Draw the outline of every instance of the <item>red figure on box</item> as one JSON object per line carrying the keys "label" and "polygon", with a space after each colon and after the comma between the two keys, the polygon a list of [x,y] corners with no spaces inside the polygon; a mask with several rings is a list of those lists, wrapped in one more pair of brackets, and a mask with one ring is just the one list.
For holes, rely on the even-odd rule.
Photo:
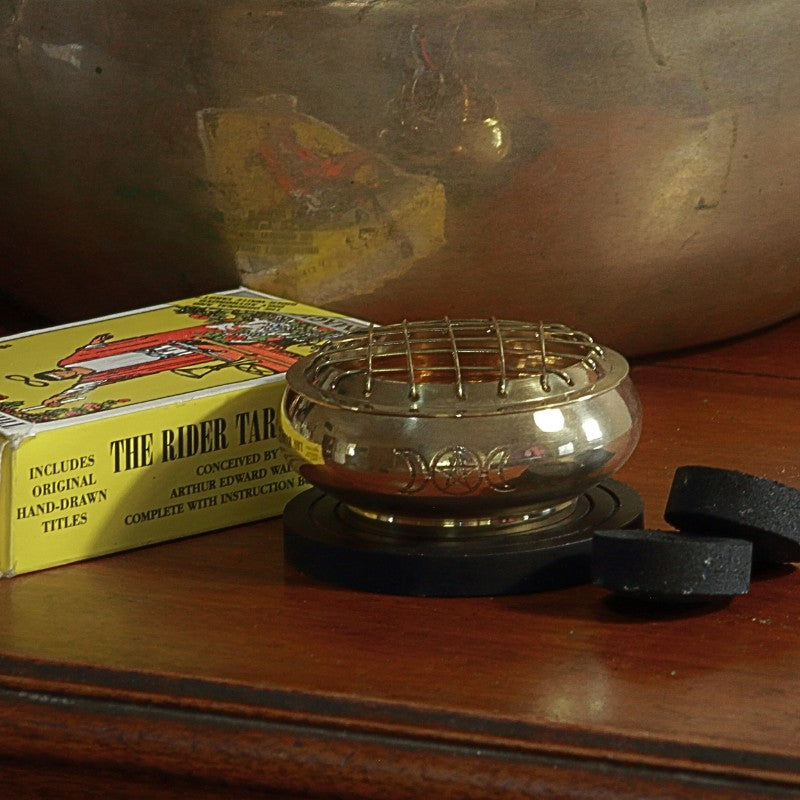
{"label": "red figure on box", "polygon": [[[188,377],[199,378],[213,371],[232,366],[256,377],[286,371],[298,357],[284,348],[294,342],[287,334],[287,324],[275,319],[256,319],[246,322],[228,322],[202,325],[114,341],[109,333],[99,335],[70,355],[57,362],[57,368],[35,375],[43,380],[62,380],[77,379],[73,385],[43,401],[43,405],[52,407],[84,399],[89,392],[99,386],[170,371]],[[321,323],[317,328],[321,338],[333,329]]]}

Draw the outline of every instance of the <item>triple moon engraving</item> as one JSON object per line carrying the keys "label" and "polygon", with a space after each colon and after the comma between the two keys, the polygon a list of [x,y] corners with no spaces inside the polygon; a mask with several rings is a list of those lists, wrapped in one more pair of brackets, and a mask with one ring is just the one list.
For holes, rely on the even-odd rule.
{"label": "triple moon engraving", "polygon": [[403,448],[394,448],[393,455],[404,463],[408,476],[407,483],[400,489],[400,493],[409,494],[417,493],[431,483],[442,493],[453,495],[464,495],[474,493],[483,485],[496,492],[512,491],[506,472],[510,464],[509,447],[501,446],[484,455],[462,446],[452,446],[440,451],[429,459],[413,449]]}

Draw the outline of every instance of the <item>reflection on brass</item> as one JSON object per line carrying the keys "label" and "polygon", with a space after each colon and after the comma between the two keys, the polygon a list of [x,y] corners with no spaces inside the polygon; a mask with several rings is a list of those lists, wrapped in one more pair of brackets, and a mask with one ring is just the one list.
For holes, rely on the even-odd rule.
{"label": "reflection on brass", "polygon": [[324,284],[332,295],[341,296],[358,284],[364,291],[411,266],[418,260],[433,255],[444,243],[445,198],[443,184],[432,176],[401,171],[384,157],[355,144],[335,128],[299,111],[295,97],[271,94],[240,108],[209,108],[198,112],[198,128],[205,156],[210,185],[214,186],[222,232],[232,251],[243,282],[287,297],[305,297]]}
{"label": "reflection on brass", "polygon": [[424,26],[414,22],[410,28],[407,63],[398,97],[393,103],[391,126],[382,130],[380,136],[389,146],[399,148],[410,161],[419,165],[441,165],[453,156],[481,164],[489,164],[503,160],[510,151],[509,132],[498,116],[497,103],[487,90],[463,75],[456,44],[462,27],[458,24],[435,47]]}
{"label": "reflection on brass", "polygon": [[[800,311],[800,243],[795,188],[800,181],[800,5],[794,0],[707,0],[701,3],[550,0],[240,0],[222,4],[197,1],[22,0],[0,9],[0,253],[6,265],[4,288],[15,300],[57,320],[84,317],[245,283],[380,322],[401,318],[490,317],[537,319],[544,314],[588,330],[628,355],[698,343],[751,330]],[[338,156],[279,138],[264,108],[247,122],[242,114],[277,96],[298,100],[278,121],[316,126],[374,167],[280,187],[287,166]],[[367,203],[366,225],[354,219]],[[237,151],[235,130],[246,132]]]}

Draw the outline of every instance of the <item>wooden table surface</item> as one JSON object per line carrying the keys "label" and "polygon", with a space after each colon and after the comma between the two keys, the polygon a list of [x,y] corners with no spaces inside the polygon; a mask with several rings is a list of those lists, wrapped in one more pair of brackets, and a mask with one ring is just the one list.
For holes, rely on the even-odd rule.
{"label": "wooden table surface", "polygon": [[[316,583],[283,564],[280,523],[277,519],[0,582],[0,797],[274,797],[438,798],[743,798],[800,796],[800,573],[790,568],[757,578],[749,594],[722,606],[656,613],[612,600],[599,587],[585,586],[527,596],[466,599],[423,599],[360,594]],[[662,513],[675,466],[696,463],[736,468],[800,486],[800,318],[761,334],[689,354],[652,359],[633,368],[646,419],[639,448],[618,477],[642,492],[649,527],[663,526]]]}

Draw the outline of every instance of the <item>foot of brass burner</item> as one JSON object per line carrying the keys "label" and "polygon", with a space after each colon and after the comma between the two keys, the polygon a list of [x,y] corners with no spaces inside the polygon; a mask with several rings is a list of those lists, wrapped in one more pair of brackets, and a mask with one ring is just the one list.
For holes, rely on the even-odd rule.
{"label": "foot of brass burner", "polygon": [[519,526],[491,532],[478,528],[450,531],[444,536],[433,536],[415,526],[389,525],[376,520],[358,519],[339,501],[315,488],[294,497],[284,511],[284,551],[287,561],[309,576],[352,589],[388,594],[422,596],[477,596],[528,593],[589,582],[592,534],[597,529],[640,528],[643,521],[642,499],[632,488],[609,478],[581,495],[572,513],[550,525]]}

